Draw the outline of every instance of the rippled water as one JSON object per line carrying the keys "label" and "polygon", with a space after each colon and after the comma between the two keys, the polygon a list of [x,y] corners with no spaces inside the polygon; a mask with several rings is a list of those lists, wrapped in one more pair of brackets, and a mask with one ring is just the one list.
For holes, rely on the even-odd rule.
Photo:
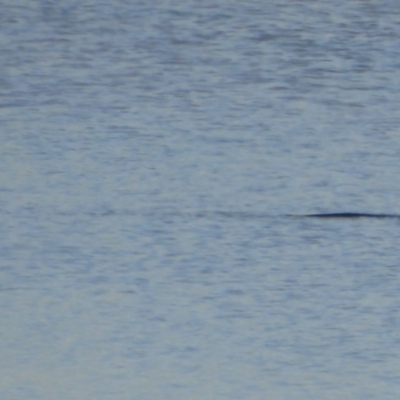
{"label": "rippled water", "polygon": [[292,216],[325,212],[356,212],[400,215],[399,67],[400,3],[393,1],[229,1],[223,2],[169,1],[61,2],[3,1],[0,37],[0,139],[0,397],[5,400],[102,399],[124,400],[185,399],[396,399],[400,393],[399,255],[400,225],[398,218],[317,219]]}

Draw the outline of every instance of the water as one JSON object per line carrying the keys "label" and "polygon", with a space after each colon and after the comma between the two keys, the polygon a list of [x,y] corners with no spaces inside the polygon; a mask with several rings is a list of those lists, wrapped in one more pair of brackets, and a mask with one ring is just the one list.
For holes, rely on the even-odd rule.
{"label": "water", "polygon": [[395,399],[400,394],[399,277],[399,220],[389,219],[322,220],[289,216],[322,212],[362,212],[400,214],[398,111],[400,103],[399,3],[392,1],[247,2],[172,1],[56,2],[3,1],[1,30],[0,145],[0,395],[4,400],[103,399],[131,400],[192,399]]}

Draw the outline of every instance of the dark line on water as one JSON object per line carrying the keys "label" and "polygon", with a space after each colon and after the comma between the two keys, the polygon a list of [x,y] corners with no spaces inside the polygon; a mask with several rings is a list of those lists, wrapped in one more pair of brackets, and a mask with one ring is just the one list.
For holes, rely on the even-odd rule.
{"label": "dark line on water", "polygon": [[318,218],[329,218],[333,219],[334,218],[338,219],[367,218],[377,218],[375,219],[384,218],[400,218],[400,215],[396,214],[382,214],[364,213],[344,212],[342,213],[329,213],[309,214],[303,215],[303,217]]}

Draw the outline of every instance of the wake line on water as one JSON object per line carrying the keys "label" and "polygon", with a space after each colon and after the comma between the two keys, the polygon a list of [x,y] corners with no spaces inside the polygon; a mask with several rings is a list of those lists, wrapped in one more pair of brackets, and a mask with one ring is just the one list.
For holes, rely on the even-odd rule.
{"label": "wake line on water", "polygon": [[345,219],[366,218],[373,218],[377,219],[390,218],[400,218],[400,214],[382,214],[368,213],[346,212],[339,213],[320,213],[314,214],[294,215],[290,215],[293,217],[314,218],[337,219]]}
{"label": "wake line on water", "polygon": [[291,218],[308,218],[331,219],[358,219],[362,218],[379,219],[400,219],[400,214],[372,213],[345,212],[331,213],[300,214],[294,214],[272,215],[260,213],[256,213],[235,211],[218,211],[209,213],[201,214],[203,217],[208,215],[209,216],[213,215],[228,218],[250,219],[290,217]]}
{"label": "wake line on water", "polygon": [[216,218],[244,220],[270,219],[281,218],[286,218],[331,219],[360,219],[364,218],[375,219],[400,219],[400,214],[373,213],[349,212],[325,213],[301,214],[284,214],[276,215],[260,212],[234,211],[212,210],[185,212],[181,210],[166,210],[158,209],[156,210],[137,211],[129,210],[107,210],[103,212],[90,212],[87,214],[98,217],[121,216],[152,216],[160,218],[165,217],[190,216],[198,218]]}
{"label": "wake line on water", "polygon": [[222,217],[235,218],[249,219],[266,218],[283,217],[300,218],[309,218],[332,219],[356,219],[360,218],[383,219],[400,219],[400,214],[373,213],[344,212],[332,213],[299,214],[295,214],[277,215],[259,214],[255,213],[255,214],[243,212],[227,212],[219,211],[214,214],[218,215]]}
{"label": "wake line on water", "polygon": [[329,213],[307,214],[303,216],[305,217],[318,218],[400,218],[400,215],[396,214],[384,214],[364,213],[344,212],[342,213]]}

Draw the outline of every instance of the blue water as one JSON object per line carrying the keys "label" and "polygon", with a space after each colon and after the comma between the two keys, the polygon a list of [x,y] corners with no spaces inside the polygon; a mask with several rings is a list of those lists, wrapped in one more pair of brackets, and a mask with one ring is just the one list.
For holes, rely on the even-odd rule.
{"label": "blue water", "polygon": [[400,94],[400,3],[393,1],[229,1],[217,3],[209,1],[42,1],[3,0],[0,39],[0,298],[0,398],[6,400],[154,400],[185,399],[198,400],[397,399],[400,394],[400,324],[399,265],[400,219],[316,219],[291,216],[323,212],[355,212],[400,214],[400,163],[399,118]]}

